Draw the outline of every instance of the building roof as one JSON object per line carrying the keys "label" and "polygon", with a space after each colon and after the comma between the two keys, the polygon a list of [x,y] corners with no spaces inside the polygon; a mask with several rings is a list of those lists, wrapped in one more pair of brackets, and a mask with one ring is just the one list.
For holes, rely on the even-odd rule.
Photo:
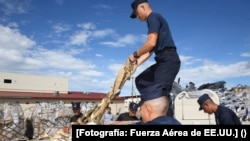
{"label": "building roof", "polygon": [[[104,93],[90,92],[86,93],[82,92],[78,92],[74,91],[68,92],[68,94],[51,93],[37,92],[25,92],[7,91],[0,91],[0,98],[11,99],[38,99],[55,100],[80,100],[78,99],[85,100],[101,100],[107,96],[108,95]],[[119,97],[119,96],[114,99],[115,100],[122,100],[126,99],[123,97]]]}

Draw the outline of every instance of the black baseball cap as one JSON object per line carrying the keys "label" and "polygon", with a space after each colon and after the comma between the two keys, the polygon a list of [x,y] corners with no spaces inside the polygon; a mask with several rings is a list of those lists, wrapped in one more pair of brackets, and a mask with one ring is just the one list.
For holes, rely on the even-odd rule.
{"label": "black baseball cap", "polygon": [[132,111],[137,111],[138,109],[138,104],[133,102],[132,101],[129,105],[129,109]]}
{"label": "black baseball cap", "polygon": [[203,94],[202,97],[201,95],[197,101],[199,105],[200,105],[199,110],[202,110],[202,105],[206,100],[211,99],[208,94]]}
{"label": "black baseball cap", "polygon": [[72,108],[73,110],[77,110],[81,109],[81,105],[80,107],[81,103],[79,102],[72,102]]}
{"label": "black baseball cap", "polygon": [[131,5],[132,10],[133,10],[130,16],[132,18],[136,18],[136,13],[135,15],[138,5],[142,4],[140,3],[149,2],[146,0],[134,0]]}

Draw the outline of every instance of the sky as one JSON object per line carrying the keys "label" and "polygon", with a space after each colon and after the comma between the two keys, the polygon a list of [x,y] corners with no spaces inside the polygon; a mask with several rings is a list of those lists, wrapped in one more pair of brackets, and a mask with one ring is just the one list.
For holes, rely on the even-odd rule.
{"label": "sky", "polygon": [[[147,37],[147,27],[145,22],[129,18],[132,11],[130,5],[133,0],[20,0],[0,0],[0,71],[67,78],[69,83],[69,91],[97,92],[108,93],[113,84],[118,72],[123,66],[130,55],[141,46]],[[181,61],[181,67],[175,81],[180,80],[180,86],[185,87],[189,82],[193,82],[197,88],[203,84],[212,83],[219,81],[225,81],[227,89],[241,85],[250,85],[250,0],[149,0],[153,11],[161,13],[166,19],[170,27]],[[131,79],[127,81],[121,91],[120,96],[139,95],[133,82],[135,77],[142,71],[154,63],[154,55],[138,68]]]}

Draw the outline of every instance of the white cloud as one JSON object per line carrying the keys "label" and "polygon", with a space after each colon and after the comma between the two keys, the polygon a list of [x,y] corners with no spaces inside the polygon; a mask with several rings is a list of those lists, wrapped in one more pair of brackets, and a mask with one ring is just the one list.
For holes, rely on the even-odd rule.
{"label": "white cloud", "polygon": [[239,56],[244,57],[250,57],[250,53],[248,52],[244,53],[243,53]]}
{"label": "white cloud", "polygon": [[100,4],[92,6],[93,8],[98,9],[110,9],[112,8],[108,5],[103,4]]}
{"label": "white cloud", "polygon": [[77,27],[79,27],[85,30],[92,30],[96,29],[96,26],[92,23],[83,23],[81,24],[77,24]]}
{"label": "white cloud", "polygon": [[181,60],[182,65],[183,67],[186,66],[194,65],[195,63],[200,62],[203,60],[198,58],[192,58],[194,57],[190,56],[179,55],[179,56]]}
{"label": "white cloud", "polygon": [[110,70],[114,73],[112,74],[117,74],[119,70],[123,67],[123,64],[112,64],[108,66],[109,70]]}
{"label": "white cloud", "polygon": [[103,55],[101,54],[96,54],[97,57],[103,57]]}
{"label": "white cloud", "polygon": [[88,42],[91,35],[91,32],[89,31],[81,31],[79,32],[74,34],[70,39],[70,44],[73,45],[78,45],[76,46],[83,45],[87,45]]}
{"label": "white cloud", "polygon": [[55,24],[52,28],[54,29],[55,33],[60,34],[62,32],[64,32],[70,30],[71,26],[66,24],[59,23]]}
{"label": "white cloud", "polygon": [[130,45],[134,45],[138,42],[139,38],[137,36],[129,34],[125,35],[124,37],[120,37],[115,41],[108,41],[102,42],[99,44],[111,47],[126,47]]}
{"label": "white cloud", "polygon": [[102,29],[104,30],[99,30],[93,31],[92,35],[93,37],[97,37],[100,38],[105,37],[109,35],[115,34],[115,31],[111,29]]}
{"label": "white cloud", "polygon": [[21,35],[17,29],[11,29],[11,28],[0,25],[0,35],[4,35],[5,36],[0,36],[0,47],[1,49],[12,50],[24,50],[33,46],[36,44],[35,42],[31,40],[27,37],[23,35]]}
{"label": "white cloud", "polygon": [[187,84],[191,81],[200,85],[201,84],[206,83],[223,80],[225,79],[239,77],[250,76],[250,68],[246,66],[250,63],[248,62],[240,62],[233,64],[226,65],[218,64],[214,62],[206,60],[205,60],[203,65],[201,66],[196,67],[192,67],[181,69],[178,75],[181,79],[182,84]]}
{"label": "white cloud", "polygon": [[103,75],[103,73],[96,70],[96,66],[90,62],[79,59],[75,57],[69,51],[60,50],[46,49],[38,45],[34,41],[23,35],[16,29],[11,29],[11,28],[0,25],[0,34],[6,36],[0,36],[0,51],[4,53],[0,57],[1,62],[0,65],[1,71],[12,71],[14,70],[20,72],[42,73],[46,69],[45,75],[53,74],[57,76],[60,75],[68,77],[69,75],[70,79],[76,78],[80,78],[78,80],[82,78],[99,77]]}
{"label": "white cloud", "polygon": [[83,30],[78,31],[71,36],[70,39],[70,45],[76,45],[78,46],[83,45],[85,46],[94,39],[98,38],[102,38],[106,37],[110,35],[114,35],[115,33],[115,31],[111,29],[109,29],[97,30],[95,25],[91,23],[86,23],[82,24],[78,24],[77,26],[81,28]]}
{"label": "white cloud", "polygon": [[60,4],[58,5],[63,5],[64,0],[56,0],[56,3]]}
{"label": "white cloud", "polygon": [[15,14],[22,14],[27,13],[28,10],[31,2],[31,0],[21,0],[23,1],[15,0],[0,0],[0,5],[2,5],[0,9],[0,12],[1,10],[4,14],[8,15]]}

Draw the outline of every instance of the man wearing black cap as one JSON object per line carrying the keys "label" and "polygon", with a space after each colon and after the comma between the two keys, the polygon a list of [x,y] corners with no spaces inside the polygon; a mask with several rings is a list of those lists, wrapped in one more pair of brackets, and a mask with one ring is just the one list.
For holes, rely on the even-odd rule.
{"label": "man wearing black cap", "polygon": [[77,122],[78,119],[84,115],[81,113],[81,103],[79,102],[72,102],[72,109],[74,113],[74,117],[73,115],[70,119],[70,122]]}
{"label": "man wearing black cap", "polygon": [[153,96],[156,92],[164,96],[168,97],[169,101],[169,107],[167,115],[173,117],[172,100],[170,94],[175,78],[179,71],[180,67],[180,59],[178,54],[176,50],[176,46],[173,39],[167,22],[164,17],[159,14],[160,13],[153,12],[147,0],[134,0],[131,5],[133,12],[132,10],[131,18],[137,18],[142,21],[146,21],[148,29],[148,35],[147,39],[143,45],[129,56],[129,59],[131,63],[131,69],[134,69],[134,67],[138,66],[144,62],[154,53],[155,55],[155,59],[156,63],[152,65],[145,70],[136,77],[135,82],[137,88],[140,94],[146,93],[150,93],[151,89],[155,89],[155,93],[151,93]]}
{"label": "man wearing black cap", "polygon": [[[72,106],[72,109],[74,114],[70,119],[70,123],[78,122],[77,121],[78,119],[84,115],[81,113],[81,103],[79,102],[71,102]],[[70,128],[68,127],[64,127],[63,130],[64,133],[69,134],[70,130]]]}
{"label": "man wearing black cap", "polygon": [[128,112],[127,112],[120,114],[116,120],[117,121],[128,121],[139,120],[137,116],[136,115],[138,109],[138,105],[136,103],[132,102],[129,104],[129,107]]}
{"label": "man wearing black cap", "polygon": [[208,94],[203,94],[202,97],[201,95],[197,101],[200,106],[199,110],[204,110],[205,113],[212,114],[214,113],[217,126],[218,125],[241,125],[240,119],[238,117],[232,110],[224,106],[216,104],[209,96]]}

